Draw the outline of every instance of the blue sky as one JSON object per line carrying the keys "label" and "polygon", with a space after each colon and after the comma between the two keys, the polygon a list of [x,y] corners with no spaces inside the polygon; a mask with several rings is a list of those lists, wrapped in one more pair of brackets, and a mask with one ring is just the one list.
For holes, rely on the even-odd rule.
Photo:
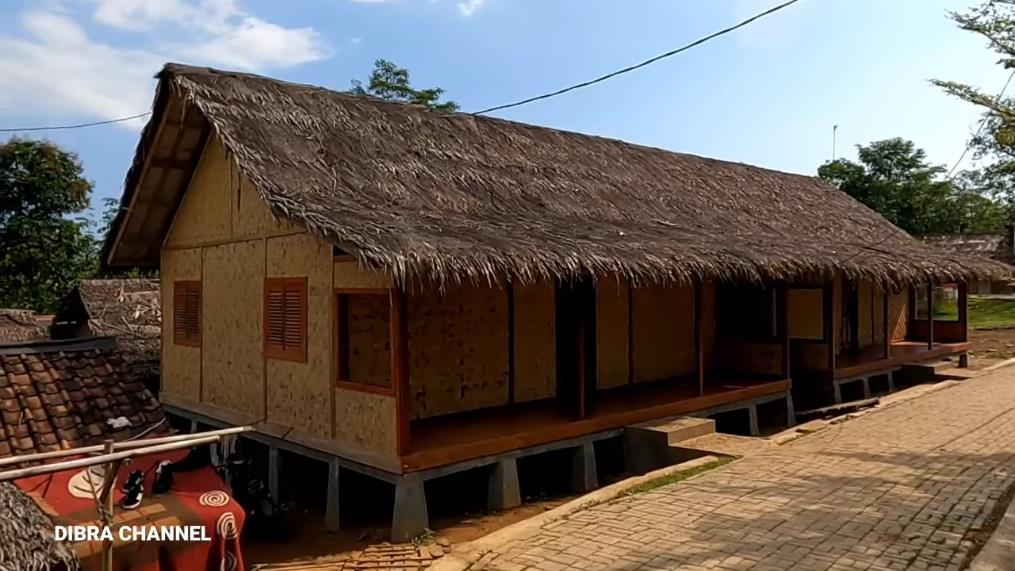
{"label": "blue sky", "polygon": [[[736,22],[776,4],[775,0],[7,0],[0,5],[0,127],[60,124],[109,119],[149,110],[158,66],[168,60],[256,72],[289,80],[346,89],[351,78],[366,78],[376,58],[387,58],[409,69],[417,87],[441,86],[468,112],[572,84],[656,55]],[[625,76],[564,96],[496,114],[504,118],[628,140],[646,145],[809,174],[830,157],[832,126],[838,124],[838,154],[854,156],[854,144],[895,136],[907,137],[926,149],[932,163],[953,163],[979,119],[975,108],[946,96],[927,82],[932,78],[960,80],[996,93],[1007,77],[981,39],[957,29],[945,12],[970,5],[962,0],[805,0],[745,29]],[[44,134],[78,154],[96,188],[94,203],[119,193],[142,123],[131,123]]]}

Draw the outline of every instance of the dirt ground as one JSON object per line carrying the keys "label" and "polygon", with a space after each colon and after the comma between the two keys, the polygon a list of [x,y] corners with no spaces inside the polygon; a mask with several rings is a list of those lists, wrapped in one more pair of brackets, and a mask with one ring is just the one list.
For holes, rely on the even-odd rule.
{"label": "dirt ground", "polygon": [[[389,528],[361,527],[330,533],[324,530],[321,514],[305,513],[295,514],[289,513],[286,519],[288,537],[283,540],[269,542],[244,539],[244,562],[248,565],[262,563],[277,563],[306,560],[331,556],[339,556],[363,549],[368,546],[388,541]],[[456,518],[435,519],[432,523],[435,531],[432,540],[445,539],[453,545],[477,539],[513,523],[524,520],[554,508],[570,500],[571,496],[529,501],[517,508],[497,513],[469,514]]]}
{"label": "dirt ground", "polygon": [[971,345],[969,353],[971,369],[981,369],[1007,359],[1015,358],[1015,328],[1005,328],[1003,329],[983,329],[970,331],[970,341]]}

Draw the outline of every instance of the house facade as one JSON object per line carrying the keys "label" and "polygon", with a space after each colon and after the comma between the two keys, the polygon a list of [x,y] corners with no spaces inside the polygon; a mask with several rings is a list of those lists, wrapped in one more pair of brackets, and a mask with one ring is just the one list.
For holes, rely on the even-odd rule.
{"label": "house facade", "polygon": [[576,489],[596,486],[595,441],[619,436],[627,426],[674,416],[744,410],[755,432],[759,404],[783,406],[786,424],[794,420],[794,397],[832,391],[857,375],[889,374],[902,363],[965,353],[964,321],[951,328],[934,326],[932,302],[921,315],[919,292],[989,274],[998,268],[926,248],[844,194],[816,179],[502,121],[388,103],[247,75],[170,64],[161,75],[152,119],[142,138],[104,255],[107,266],[159,267],[162,284],[162,402],[168,411],[209,425],[249,425],[270,450],[272,490],[277,492],[278,449],[292,451],[329,463],[328,522],[337,527],[338,478],[349,469],[395,484],[394,537],[409,538],[427,527],[425,481],[461,470],[490,466],[491,508],[519,503],[516,458],[555,449],[573,449]]}

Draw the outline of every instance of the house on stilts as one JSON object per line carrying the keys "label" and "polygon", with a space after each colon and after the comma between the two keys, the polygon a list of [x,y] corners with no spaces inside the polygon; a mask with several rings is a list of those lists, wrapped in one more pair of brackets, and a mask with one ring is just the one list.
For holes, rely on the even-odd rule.
{"label": "house on stilts", "polygon": [[[485,117],[440,112],[251,75],[171,64],[161,71],[151,119],[141,138],[104,255],[107,266],[159,268],[162,282],[162,403],[168,412],[211,426],[252,424],[252,437],[269,445],[270,484],[277,489],[278,450],[294,452],[329,463],[329,525],[337,525],[338,478],[350,469],[395,484],[394,538],[409,538],[427,527],[424,481],[477,466],[490,466],[491,507],[518,503],[516,458],[552,450],[573,449],[576,487],[595,486],[595,440],[616,436],[629,425],[676,415],[704,415],[778,402],[793,423],[793,398],[816,398],[851,380],[887,374],[904,364],[966,352],[963,283],[998,271],[998,266],[928,248],[820,179]],[[952,322],[936,322],[931,289],[955,283],[957,311]]]}

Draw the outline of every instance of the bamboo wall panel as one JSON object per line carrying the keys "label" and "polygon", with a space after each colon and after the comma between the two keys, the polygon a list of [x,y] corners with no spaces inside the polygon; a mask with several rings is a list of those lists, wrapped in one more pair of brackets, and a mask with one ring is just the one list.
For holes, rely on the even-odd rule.
{"label": "bamboo wall panel", "polygon": [[264,373],[261,332],[264,265],[264,240],[255,240],[203,248],[203,301],[202,402],[260,418],[264,417]]}
{"label": "bamboo wall panel", "polygon": [[861,280],[857,282],[857,289],[859,312],[858,337],[860,346],[867,347],[874,344],[874,337],[875,313],[881,314],[882,309],[880,305],[875,307],[873,296],[874,292],[873,284],[865,280]]}
{"label": "bamboo wall panel", "polygon": [[878,286],[872,283],[871,286],[871,300],[872,328],[871,345],[880,346],[883,344],[885,328],[884,325],[884,308],[883,304],[885,292]]}
{"label": "bamboo wall panel", "polygon": [[224,240],[231,238],[231,221],[230,166],[223,147],[214,136],[210,139],[173,222],[166,240],[167,247],[183,247]]}
{"label": "bamboo wall panel", "polygon": [[412,396],[412,417],[421,418],[505,404],[508,400],[508,333],[507,292],[502,288],[466,284],[448,287],[443,296],[434,288],[419,288],[409,293],[409,373]]}
{"label": "bamboo wall panel", "polygon": [[173,282],[185,280],[201,280],[201,249],[183,250],[163,251],[160,270],[162,285],[161,289],[162,303],[162,337],[161,382],[163,392],[195,401],[200,401],[201,379],[201,347],[176,345],[173,341]]}
{"label": "bamboo wall panel", "polygon": [[596,286],[597,366],[597,386],[602,389],[626,385],[629,380],[629,299],[628,294],[629,284],[627,280],[622,281],[606,278],[598,281]]}
{"label": "bamboo wall panel", "polygon": [[694,373],[696,369],[696,354],[694,344],[693,287],[687,286],[645,285],[632,289],[633,307],[633,342],[634,382],[640,382],[665,379]]}
{"label": "bamboo wall panel", "polygon": [[268,410],[268,419],[315,435],[330,436],[332,431],[332,412],[333,378],[331,370],[332,354],[332,251],[331,246],[318,241],[308,234],[267,239],[266,266],[266,277],[307,277],[308,297],[307,326],[307,363],[270,359],[266,359],[266,379]]}
{"label": "bamboo wall panel", "polygon": [[359,262],[354,260],[334,262],[334,288],[388,288],[392,286],[392,280],[390,276],[382,272],[361,266]]}
{"label": "bamboo wall panel", "polygon": [[345,297],[348,317],[348,376],[345,380],[377,386],[391,387],[390,325],[389,318],[390,301],[388,295],[350,295]]}
{"label": "bamboo wall panel", "polygon": [[289,223],[278,219],[274,216],[267,204],[260,196],[250,181],[238,171],[238,167],[233,167],[230,173],[230,194],[232,198],[232,226],[233,236],[237,238],[247,237],[268,236],[296,232],[297,228]]}
{"label": "bamboo wall panel", "polygon": [[843,299],[844,291],[842,274],[837,274],[832,284],[832,332],[833,334],[832,345],[837,356],[841,351],[841,341],[842,337],[841,333],[841,329],[843,322]]}
{"label": "bamboo wall panel", "polygon": [[699,285],[702,289],[701,295],[702,297],[702,319],[701,332],[704,357],[707,371],[710,364],[714,363],[716,356],[716,288],[714,282],[704,282]]}
{"label": "bamboo wall panel", "polygon": [[360,449],[388,454],[396,454],[396,399],[386,396],[338,388],[334,390],[335,413],[335,441]]}
{"label": "bamboo wall panel", "polygon": [[553,397],[556,393],[555,352],[556,339],[555,330],[555,297],[554,284],[551,280],[531,285],[514,285],[514,292],[515,402],[522,402]]}
{"label": "bamboo wall panel", "polygon": [[788,289],[788,318],[789,334],[791,338],[819,340],[823,338],[823,291],[819,288],[810,288],[806,289]]}
{"label": "bamboo wall panel", "polygon": [[892,341],[898,341],[905,340],[907,336],[908,322],[908,291],[904,291],[897,293],[892,293],[890,298],[889,309],[890,330],[892,334]]}

